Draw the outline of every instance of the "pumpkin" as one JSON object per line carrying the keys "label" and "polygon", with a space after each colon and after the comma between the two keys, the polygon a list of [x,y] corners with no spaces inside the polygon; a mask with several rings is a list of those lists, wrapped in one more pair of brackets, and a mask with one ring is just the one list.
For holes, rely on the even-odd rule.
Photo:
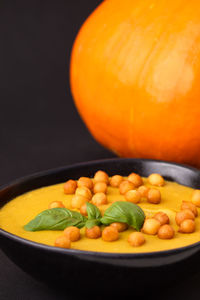
{"label": "pumpkin", "polygon": [[200,2],[196,0],[108,0],[101,3],[86,21],[80,30],[74,44],[71,57],[70,74],[71,90],[79,112],[91,133],[98,142],[123,157],[150,158],[185,163],[200,167],[200,13]]}

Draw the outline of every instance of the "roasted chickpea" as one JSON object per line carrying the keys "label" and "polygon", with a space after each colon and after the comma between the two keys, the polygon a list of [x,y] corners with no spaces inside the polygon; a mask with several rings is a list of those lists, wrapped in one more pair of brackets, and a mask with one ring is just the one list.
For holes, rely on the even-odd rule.
{"label": "roasted chickpea", "polygon": [[78,241],[80,238],[80,229],[74,226],[69,226],[71,227],[67,227],[64,231],[64,235],[72,242]]}
{"label": "roasted chickpea", "polygon": [[76,195],[72,198],[71,203],[72,208],[75,208],[80,209],[81,206],[87,202],[88,202],[88,198],[84,197],[80,195]]}
{"label": "roasted chickpea", "polygon": [[119,175],[115,175],[111,177],[110,181],[110,185],[113,187],[119,187],[120,183],[125,179],[121,176]]}
{"label": "roasted chickpea", "polygon": [[100,170],[96,172],[94,176],[94,180],[95,184],[97,182],[106,182],[104,183],[109,184],[109,177],[107,173],[103,171]]}
{"label": "roasted chickpea", "polygon": [[126,230],[128,227],[129,226],[125,223],[115,222],[111,224],[110,225],[110,226],[116,228],[118,232],[122,232]]}
{"label": "roasted chickpea", "polygon": [[160,222],[153,218],[147,218],[149,219],[145,219],[145,221],[143,225],[142,231],[146,234],[152,235],[156,235],[157,234],[159,229],[161,225]]}
{"label": "roasted chickpea", "polygon": [[148,176],[148,182],[152,185],[162,187],[160,186],[164,186],[165,182],[164,179],[160,174],[152,173],[152,174]]}
{"label": "roasted chickpea", "polygon": [[178,226],[179,225],[185,220],[188,219],[194,220],[195,218],[195,217],[191,210],[187,209],[186,209],[184,210],[183,210],[179,212],[176,213],[175,220]]}
{"label": "roasted chickpea", "polygon": [[136,189],[135,188],[135,187],[133,183],[127,180],[125,180],[121,182],[119,186],[119,190],[120,194],[124,195],[125,194],[130,190]]}
{"label": "roasted chickpea", "polygon": [[155,204],[159,204],[161,201],[161,194],[159,190],[158,189],[154,189],[153,188],[149,189],[147,197],[147,201],[150,203]]}
{"label": "roasted chickpea", "polygon": [[85,233],[86,237],[92,239],[96,239],[100,237],[101,237],[101,230],[99,226],[95,226],[93,227],[89,229],[90,228],[85,228]]}
{"label": "roasted chickpea", "polygon": [[135,203],[135,204],[140,202],[141,198],[141,194],[136,190],[128,190],[130,191],[126,192],[125,197],[125,199],[129,202]]}
{"label": "roasted chickpea", "polygon": [[68,180],[64,185],[64,193],[67,194],[74,194],[77,187],[77,182],[74,180]]}
{"label": "roasted chickpea", "polygon": [[195,230],[195,224],[194,220],[190,219],[185,219],[180,225],[179,232],[184,233],[193,233]]}
{"label": "roasted chickpea", "polygon": [[144,244],[145,243],[145,239],[143,234],[140,232],[134,232],[130,234],[128,238],[128,241],[130,245],[134,247],[138,247]]}
{"label": "roasted chickpea", "polygon": [[164,225],[163,225],[159,228],[158,233],[158,237],[161,239],[171,239],[173,238],[175,233],[173,228],[171,228],[173,227],[167,224],[166,224]]}
{"label": "roasted chickpea", "polygon": [[85,216],[89,215],[87,213],[87,207],[86,203],[84,204],[80,207],[80,213]]}
{"label": "roasted chickpea", "polygon": [[55,202],[51,202],[49,205],[49,209],[56,208],[61,208],[65,207],[63,203],[60,201],[53,201]]}
{"label": "roasted chickpea", "polygon": [[153,218],[160,222],[161,225],[169,224],[169,218],[167,214],[163,212],[159,212],[155,214]]}
{"label": "roasted chickpea", "polygon": [[86,187],[91,190],[92,190],[93,186],[93,182],[92,179],[91,179],[87,177],[80,177],[77,183],[78,185],[78,187]]}
{"label": "roasted chickpea", "polygon": [[69,248],[71,247],[71,243],[69,239],[64,235],[63,235],[61,236],[60,236],[56,239],[54,244],[56,247],[65,248]]}
{"label": "roasted chickpea", "polygon": [[140,175],[139,175],[135,173],[131,173],[128,177],[128,179],[127,177],[128,181],[132,182],[136,188],[142,185],[143,185],[143,180]]}
{"label": "roasted chickpea", "polygon": [[193,192],[192,199],[192,203],[198,207],[200,208],[200,190],[196,190]]}
{"label": "roasted chickpea", "polygon": [[88,188],[84,186],[82,187],[78,187],[76,190],[75,195],[79,195],[84,197],[88,199],[89,202],[92,198],[92,194],[89,188]]}
{"label": "roasted chickpea", "polygon": [[149,188],[143,185],[138,188],[138,192],[140,193],[142,198],[147,198],[148,194]]}
{"label": "roasted chickpea", "polygon": [[181,206],[181,210],[183,210],[188,209],[192,211],[196,218],[198,215],[198,211],[196,206],[191,202],[183,201]]}
{"label": "roasted chickpea", "polygon": [[102,205],[107,204],[107,196],[103,193],[96,193],[92,198],[92,203],[97,206],[98,206]]}
{"label": "roasted chickpea", "polygon": [[102,239],[105,241],[110,242],[118,240],[119,236],[118,230],[114,227],[110,226],[106,227],[105,227],[102,233]]}
{"label": "roasted chickpea", "polygon": [[104,182],[98,182],[94,184],[93,192],[96,193],[101,193],[99,192],[106,193],[107,191],[107,184]]}

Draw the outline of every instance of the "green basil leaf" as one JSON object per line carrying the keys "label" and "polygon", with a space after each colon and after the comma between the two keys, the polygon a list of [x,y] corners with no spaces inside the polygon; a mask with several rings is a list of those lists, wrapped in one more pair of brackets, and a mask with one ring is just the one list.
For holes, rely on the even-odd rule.
{"label": "green basil leaf", "polygon": [[101,214],[100,210],[94,205],[91,203],[87,202],[86,205],[87,212],[88,216],[88,220],[94,219],[98,219],[102,217]]}
{"label": "green basil leaf", "polygon": [[64,230],[66,227],[73,226],[80,228],[84,227],[87,220],[88,219],[78,212],[69,210],[70,209],[62,208],[53,208],[44,211],[39,214],[32,220],[27,224],[23,227],[26,231],[30,231],[51,230]]}
{"label": "green basil leaf", "polygon": [[104,215],[101,219],[101,221],[104,225],[108,225],[114,222],[117,222],[126,223],[134,228],[138,231],[142,228],[145,219],[145,215],[142,209],[137,205],[130,202],[122,201],[116,201],[105,211]]}
{"label": "green basil leaf", "polygon": [[95,226],[100,226],[101,224],[101,223],[100,219],[89,219],[91,220],[87,220],[85,224],[85,227],[89,229]]}

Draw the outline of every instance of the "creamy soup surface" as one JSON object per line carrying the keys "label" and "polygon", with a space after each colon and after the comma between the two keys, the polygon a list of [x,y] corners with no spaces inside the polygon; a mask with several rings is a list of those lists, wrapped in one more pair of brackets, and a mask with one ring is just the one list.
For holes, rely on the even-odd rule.
{"label": "creamy soup surface", "polygon": [[[170,219],[170,223],[175,231],[175,235],[173,239],[169,240],[161,240],[156,236],[144,234],[146,242],[141,247],[131,247],[127,241],[129,235],[135,230],[131,227],[127,230],[119,234],[119,240],[112,242],[105,242],[100,238],[95,240],[85,237],[85,228],[81,228],[81,239],[78,241],[71,244],[72,249],[88,250],[92,251],[105,252],[132,253],[158,251],[177,248],[189,245],[200,241],[200,216],[195,219],[196,229],[194,233],[188,234],[178,233],[178,227],[175,222],[175,215],[180,209],[182,201],[190,201],[192,195],[193,189],[178,184],[174,182],[166,181],[164,187],[155,187],[161,191],[162,200],[160,204],[150,204],[144,199],[138,204],[144,211],[146,216],[151,217],[157,212],[161,211],[166,213]],[[29,232],[24,230],[23,226],[33,219],[38,214],[44,210],[48,209],[48,205],[54,201],[62,201],[66,208],[71,209],[71,200],[73,195],[66,195],[63,191],[63,184],[58,184],[34,190],[15,198],[3,207],[0,211],[0,227],[5,230],[16,235],[29,240],[53,246],[57,237],[61,235],[62,231],[45,231]],[[115,201],[123,201],[125,197],[119,194],[119,189],[115,188],[109,186],[107,195],[108,199],[108,204],[99,207],[102,212]],[[144,177],[144,183],[146,186],[153,187],[147,183],[147,179]],[[198,209],[199,215],[200,215],[200,209]]]}

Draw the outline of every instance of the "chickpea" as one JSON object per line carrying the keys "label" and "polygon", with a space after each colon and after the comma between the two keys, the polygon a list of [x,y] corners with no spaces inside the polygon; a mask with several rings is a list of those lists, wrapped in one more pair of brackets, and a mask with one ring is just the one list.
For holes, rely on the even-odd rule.
{"label": "chickpea", "polygon": [[140,193],[142,198],[147,198],[148,192],[149,192],[149,188],[143,185],[138,188],[138,192]]}
{"label": "chickpea", "polygon": [[130,234],[128,238],[128,241],[131,246],[136,247],[143,245],[145,243],[145,239],[143,234],[140,232],[134,232]]}
{"label": "chickpea", "polygon": [[140,175],[139,175],[135,173],[131,173],[128,177],[128,181],[132,182],[136,188],[142,185],[143,185],[143,180]]}
{"label": "chickpea", "polygon": [[148,182],[152,185],[157,186],[161,187],[159,186],[164,186],[165,182],[164,179],[160,174],[152,173],[152,174],[148,176]]}
{"label": "chickpea", "polygon": [[146,234],[152,235],[156,235],[157,234],[159,229],[161,225],[160,222],[153,218],[147,218],[149,219],[145,219],[145,221],[143,225],[142,231]]}
{"label": "chickpea", "polygon": [[88,201],[90,201],[92,197],[92,193],[91,193],[90,189],[84,186],[82,187],[78,187],[76,190],[75,195],[79,195],[84,197],[88,199]]}
{"label": "chickpea", "polygon": [[88,202],[88,198],[86,198],[80,195],[76,195],[72,198],[71,203],[72,208],[75,208],[80,209],[81,206],[87,202]]}
{"label": "chickpea", "polygon": [[100,237],[101,237],[101,230],[99,226],[95,226],[93,227],[89,229],[90,228],[85,228],[85,233],[86,237],[92,239],[96,239]]}
{"label": "chickpea", "polygon": [[192,211],[196,218],[198,215],[198,211],[196,206],[191,202],[183,201],[181,206],[181,210],[183,210],[188,209]]}
{"label": "chickpea", "polygon": [[69,226],[71,227],[67,227],[64,231],[64,235],[72,242],[78,241],[80,238],[80,229],[74,226]]}
{"label": "chickpea", "polygon": [[61,201],[53,201],[55,202],[51,202],[49,205],[49,209],[56,208],[64,208],[65,207]]}
{"label": "chickpea", "polygon": [[107,196],[103,193],[96,193],[92,198],[92,203],[97,206],[98,206],[102,205],[107,204]]}
{"label": "chickpea", "polygon": [[191,210],[187,209],[186,209],[184,210],[183,210],[179,212],[176,213],[175,220],[178,226],[179,225],[185,220],[188,219],[194,220],[195,218],[195,217]]}
{"label": "chickpea", "polygon": [[111,224],[110,225],[110,226],[116,228],[118,232],[122,232],[126,230],[128,227],[129,226],[125,223],[115,222]]}
{"label": "chickpea", "polygon": [[105,227],[102,233],[102,239],[105,241],[110,242],[118,240],[119,236],[118,230],[114,227],[110,226],[106,227]]}
{"label": "chickpea", "polygon": [[91,190],[92,190],[93,186],[93,182],[92,179],[91,179],[87,177],[80,177],[77,183],[78,185],[78,187],[86,187]]}
{"label": "chickpea", "polygon": [[135,187],[133,183],[127,180],[125,180],[121,182],[119,186],[119,190],[120,194],[124,195],[125,194],[130,190],[133,190]]}
{"label": "chickpea", "polygon": [[185,219],[180,225],[179,232],[184,233],[193,233],[195,230],[195,224],[194,220],[189,219]]}
{"label": "chickpea", "polygon": [[125,179],[121,176],[119,175],[115,175],[111,177],[110,181],[110,185],[113,187],[119,187],[120,183]]}
{"label": "chickpea", "polygon": [[167,214],[163,212],[159,212],[155,214],[153,218],[160,222],[161,225],[169,224],[169,218]]}
{"label": "chickpea", "polygon": [[149,189],[147,197],[147,201],[150,203],[155,204],[159,204],[161,201],[161,194],[159,190],[155,189],[151,188],[153,189]]}
{"label": "chickpea", "polygon": [[65,248],[69,248],[71,247],[71,243],[70,241],[66,236],[62,235],[63,236],[60,236],[56,239],[54,244],[56,247]]}
{"label": "chickpea", "polygon": [[68,180],[64,185],[64,193],[67,194],[74,194],[77,187],[77,182],[74,180]]}
{"label": "chickpea", "polygon": [[173,238],[175,233],[173,227],[167,224],[165,224],[161,226],[158,231],[158,237],[161,239],[171,239]]}
{"label": "chickpea", "polygon": [[85,216],[87,216],[87,208],[86,203],[84,204],[80,207],[80,213]]}
{"label": "chickpea", "polygon": [[130,191],[126,192],[125,197],[125,199],[129,202],[135,203],[135,204],[140,202],[141,198],[141,194],[136,190],[128,190]]}
{"label": "chickpea", "polygon": [[200,190],[196,190],[193,192],[192,199],[192,203],[198,207],[200,208]]}
{"label": "chickpea", "polygon": [[96,172],[94,176],[94,182],[106,182],[104,183],[109,184],[109,177],[107,173],[103,171],[100,170]]}
{"label": "chickpea", "polygon": [[98,182],[94,184],[93,192],[96,193],[101,193],[99,192],[106,193],[107,191],[107,184],[104,182]]}

